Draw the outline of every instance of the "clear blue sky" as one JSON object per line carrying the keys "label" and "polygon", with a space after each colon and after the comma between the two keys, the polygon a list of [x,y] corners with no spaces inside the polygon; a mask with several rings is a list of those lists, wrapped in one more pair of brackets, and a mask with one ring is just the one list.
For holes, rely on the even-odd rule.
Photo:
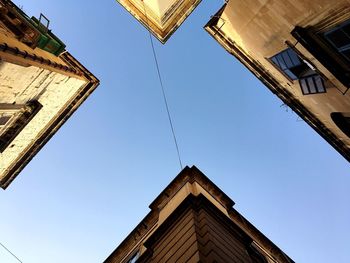
{"label": "clear blue sky", "polygon": [[[102,262],[149,211],[148,205],[180,171],[158,82],[147,31],[115,1],[16,0],[30,16],[43,13],[51,20],[51,28],[67,45],[67,49],[101,80],[101,85],[20,174],[6,191],[0,191],[0,241],[10,248],[24,263]],[[281,107],[282,102],[276,97],[204,31],[203,26],[221,6],[223,1],[203,1],[183,25],[164,46],[156,41],[155,44],[184,165],[195,165],[201,170],[236,202],[235,208],[292,258],[297,262],[349,263],[350,258],[350,190],[350,164],[303,121],[298,121],[296,114]],[[16,263],[0,246],[0,263]]]}

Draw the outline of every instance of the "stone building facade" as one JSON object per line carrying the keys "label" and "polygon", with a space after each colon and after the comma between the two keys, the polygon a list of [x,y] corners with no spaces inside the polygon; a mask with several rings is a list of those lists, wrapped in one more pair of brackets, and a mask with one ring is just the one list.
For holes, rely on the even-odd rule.
{"label": "stone building facade", "polygon": [[[316,0],[312,1],[296,0],[249,0],[245,1],[233,0],[225,0],[223,7],[215,14],[205,26],[205,30],[245,66],[288,106],[316,131],[346,159],[350,161],[350,87],[350,0]],[[189,15],[200,1],[196,0],[177,1],[173,0],[118,0],[125,8],[163,43],[164,43]],[[162,25],[162,21],[168,21],[168,26]]]}
{"label": "stone building facade", "polygon": [[104,262],[109,263],[174,262],[198,262],[207,263],[217,262],[266,263],[290,263],[294,262],[281,250],[257,229],[237,211],[233,208],[234,202],[199,170],[194,166],[184,168],[180,173],[161,193],[150,205],[150,212],[112,253]]}
{"label": "stone building facade", "polygon": [[49,22],[45,16],[41,15],[39,19],[28,17],[23,11],[10,1],[6,0],[0,0],[0,185],[4,190],[25,166],[83,102],[95,89],[99,83],[98,79],[73,57],[65,48],[64,43],[47,28]]}
{"label": "stone building facade", "polygon": [[250,0],[244,1],[230,0],[214,15],[205,28],[228,52],[234,56],[244,65],[287,105],[295,112],[341,154],[350,162],[350,94],[349,90],[350,86],[350,1],[346,0],[329,1],[325,0],[304,1],[300,0],[281,0],[267,1]]}
{"label": "stone building facade", "polygon": [[185,20],[197,6],[202,0],[117,0],[120,4],[144,26],[162,43],[164,44]]}

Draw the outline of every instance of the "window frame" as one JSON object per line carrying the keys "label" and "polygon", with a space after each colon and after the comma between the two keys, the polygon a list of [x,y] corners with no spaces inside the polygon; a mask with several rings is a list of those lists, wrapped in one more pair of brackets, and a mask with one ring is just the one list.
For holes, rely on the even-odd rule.
{"label": "window frame", "polygon": [[[350,57],[346,57],[343,53],[345,51],[350,51],[350,34],[346,33],[342,28],[346,26],[350,26],[350,18],[349,20],[343,21],[343,22],[328,30],[322,33],[321,34],[322,37],[326,42],[328,44],[341,56],[350,63]],[[339,30],[346,34],[349,40],[348,44],[339,48],[337,46],[334,42],[329,36],[331,34]]]}
{"label": "window frame", "polygon": [[[301,88],[303,95],[310,95],[326,93],[326,88],[324,80],[321,75],[317,74],[313,74],[311,75],[305,76],[300,78],[299,80],[299,84]],[[308,83],[307,79],[312,79],[313,82],[316,90],[318,90],[315,92],[311,92],[310,87]],[[321,81],[321,84],[323,88],[323,91],[319,91],[315,78],[318,77],[319,77]],[[303,81],[305,81],[307,87],[309,92],[307,93],[304,92],[304,89],[302,84],[300,83]]]}
{"label": "window frame", "polygon": [[20,104],[8,104],[0,103],[0,118],[5,117],[9,117],[9,119],[3,124],[1,125],[0,123],[0,136],[4,133],[7,127],[11,126],[11,123],[13,123],[18,115],[21,114],[21,109],[26,106],[24,105]]}
{"label": "window frame", "polygon": [[[298,81],[300,89],[303,95],[312,95],[325,93],[327,92],[325,84],[325,80],[323,76],[317,72],[317,70],[312,68],[294,49],[289,46],[287,48],[279,52],[273,56],[267,59],[272,65],[292,83],[295,83],[295,81]],[[290,52],[293,52],[298,59],[301,65],[295,65],[292,67],[288,67],[286,62],[283,56],[283,54],[287,53],[291,62],[294,60],[290,57]],[[300,66],[305,67],[305,70],[301,71],[300,76],[295,74],[291,69],[299,67]],[[316,92],[312,92],[308,83],[307,79],[312,79],[316,90]],[[314,78],[320,77],[323,91],[320,91]],[[279,57],[283,59],[286,68],[284,70],[281,66],[279,62]],[[306,85],[309,92],[308,93],[304,92],[304,87],[303,89],[302,81],[306,81]],[[296,77],[293,78],[284,71],[288,70]],[[275,59],[278,63],[278,64],[274,61]]]}
{"label": "window frame", "polygon": [[6,150],[6,149],[16,137],[34,117],[40,110],[42,106],[37,100],[33,100],[24,105],[6,104],[0,104],[0,111],[5,112],[16,112],[13,116],[4,126],[1,130],[0,137],[0,153]]}
{"label": "window frame", "polygon": [[[324,33],[329,32],[332,30],[336,30],[339,25],[350,23],[350,6],[343,6],[338,8],[339,12],[336,12],[329,16],[321,17],[319,21],[314,24],[312,24],[301,26],[296,26],[291,32],[291,34],[295,39],[299,43],[341,83],[346,88],[339,91],[344,95],[350,90],[350,61],[340,54],[324,36]],[[348,9],[348,12],[343,11]]]}
{"label": "window frame", "polygon": [[[287,78],[290,82],[295,82],[293,81],[298,80],[298,76],[296,76],[291,70],[291,73],[296,77],[294,78],[293,78],[284,71],[289,70],[289,72],[291,68],[296,68],[298,65],[295,66],[290,68],[288,66],[287,68],[287,64],[282,54],[287,53],[291,61],[293,61],[288,53],[288,51],[291,51],[295,53],[295,54],[302,63],[300,63],[301,66],[303,62],[305,64],[306,64],[298,55],[292,48],[288,47],[287,48],[281,51],[269,58],[267,58],[272,65]],[[278,62],[277,56],[281,56],[284,61],[285,65],[286,63],[286,70],[281,67],[280,64],[281,63],[275,63],[273,59],[274,59],[275,57]]]}

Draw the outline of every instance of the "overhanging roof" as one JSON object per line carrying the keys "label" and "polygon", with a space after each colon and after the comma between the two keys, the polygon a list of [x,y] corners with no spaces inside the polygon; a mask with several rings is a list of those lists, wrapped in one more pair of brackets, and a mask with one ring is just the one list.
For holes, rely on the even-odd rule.
{"label": "overhanging roof", "polygon": [[247,53],[238,34],[234,35],[229,31],[225,30],[225,26],[231,21],[225,21],[225,13],[232,13],[233,7],[225,3],[203,28],[229,53],[235,57],[252,73],[274,94],[282,100],[284,104],[288,105],[292,110],[321,136],[343,156],[346,160],[350,162],[350,152],[346,142],[338,138],[336,134],[322,122],[317,113],[311,111],[295,96],[288,90],[284,88],[282,84],[254,57]]}
{"label": "overhanging roof", "polygon": [[164,44],[169,38],[177,29],[191,13],[197,6],[202,0],[116,0],[131,14],[155,36],[158,40]]}
{"label": "overhanging roof", "polygon": [[[0,0],[0,81],[2,85],[0,89],[0,115],[2,122],[0,132],[0,187],[6,189],[26,165],[69,118],[74,112],[95,89],[99,84],[99,80],[68,52],[65,50],[65,46],[46,26],[46,31],[37,19],[28,16],[10,0]],[[49,39],[49,42],[39,42],[40,36]]]}
{"label": "overhanging roof", "polygon": [[46,125],[44,129],[40,131],[39,135],[35,138],[35,142],[28,145],[25,150],[20,152],[18,156],[11,166],[5,169],[1,175],[0,186],[1,188],[6,189],[22,170],[59,129],[69,118],[75,111],[99,85],[99,80],[89,71],[72,56],[69,52],[65,52],[59,57],[79,73],[79,78],[85,81],[85,84],[70,98],[68,103],[66,103],[64,107],[60,109],[58,114]]}
{"label": "overhanging roof", "polygon": [[[156,198],[149,206],[151,210],[146,216],[124,240],[111,254],[104,262],[107,263],[122,262],[130,251],[141,242],[147,242],[152,236],[162,225],[167,223],[167,219],[177,215],[177,211],[182,206],[187,205],[188,198],[192,198],[196,195],[196,198],[200,198],[213,206],[217,208],[217,212],[223,215],[227,220],[236,225],[250,237],[258,243],[266,251],[273,254],[281,262],[294,262],[290,258],[237,211],[233,207],[235,203],[217,186],[195,166],[190,167],[186,166],[174,179]],[[197,193],[187,191],[184,199],[178,199],[176,196],[180,191],[186,189],[187,184],[198,184]],[[160,221],[160,216],[161,210],[169,203],[173,209],[165,221]],[[219,207],[224,208],[224,212]],[[199,190],[201,187],[203,191]],[[172,203],[175,199],[175,203]]]}

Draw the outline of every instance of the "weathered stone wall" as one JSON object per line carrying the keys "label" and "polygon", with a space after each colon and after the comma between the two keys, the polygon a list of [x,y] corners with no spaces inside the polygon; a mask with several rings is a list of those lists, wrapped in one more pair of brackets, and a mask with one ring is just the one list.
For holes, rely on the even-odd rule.
{"label": "weathered stone wall", "polygon": [[[308,1],[298,0],[249,0],[243,1],[231,0],[224,11],[220,22],[221,30],[246,53],[261,64],[278,82],[296,98],[342,141],[350,148],[350,140],[334,123],[330,117],[330,112],[350,112],[350,91],[345,96],[341,92],[345,91],[346,87],[342,84],[291,35],[291,31],[298,25],[304,27],[317,24],[324,19],[345,9],[350,7],[350,0],[339,0],[335,1],[323,0]],[[327,89],[327,93],[309,95],[303,95],[298,81],[290,81],[267,59],[288,48],[286,41],[292,43],[309,61],[313,63],[322,74],[328,79],[325,84]]]}
{"label": "weathered stone wall", "polygon": [[5,171],[14,165],[19,157],[24,153],[29,146],[35,142],[37,138],[54,119],[58,116],[59,112],[63,110],[65,106],[71,99],[86,83],[85,81],[33,66],[25,67],[2,61],[0,64],[0,103],[9,103],[24,104],[29,101],[34,99],[39,101],[43,107],[0,155],[0,181],[3,177]]}

